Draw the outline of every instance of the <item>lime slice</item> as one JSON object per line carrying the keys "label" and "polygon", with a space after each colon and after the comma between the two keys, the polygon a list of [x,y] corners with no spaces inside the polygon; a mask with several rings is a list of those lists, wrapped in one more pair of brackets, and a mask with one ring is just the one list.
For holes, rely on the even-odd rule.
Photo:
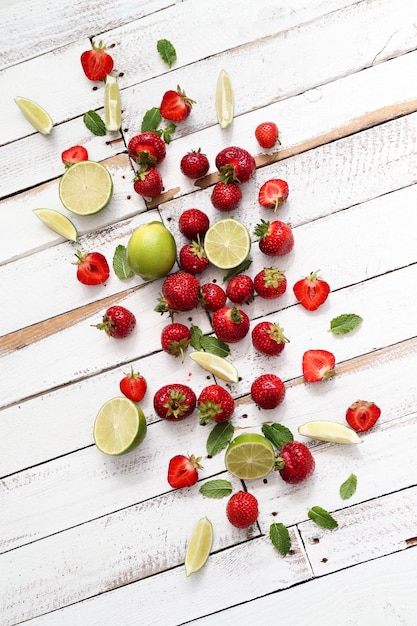
{"label": "lime slice", "polygon": [[187,547],[185,561],[185,568],[187,577],[201,569],[207,561],[212,546],[213,536],[213,529],[210,521],[206,516],[205,518],[200,519],[193,532]]}
{"label": "lime slice", "polygon": [[60,180],[59,187],[59,194],[61,201],[66,209],[78,215],[89,215],[94,214],[104,209],[112,197],[113,189],[113,183],[112,178],[108,170],[102,164],[92,161],[82,161],[74,164],[64,172]]}
{"label": "lime slice", "polygon": [[121,104],[120,93],[116,77],[107,74],[104,95],[104,118],[106,130],[112,132],[118,131],[121,126]]}
{"label": "lime slice", "polygon": [[101,408],[95,420],[94,427],[94,440],[97,447],[100,451],[106,454],[115,456],[124,454],[132,450],[144,440],[147,430],[147,426],[146,419],[142,410],[137,404],[125,397],[116,397],[106,402]]}
{"label": "lime slice", "polygon": [[331,442],[346,444],[357,444],[363,441],[354,430],[342,424],[330,421],[318,420],[306,423],[298,427],[299,434],[315,439]]}
{"label": "lime slice", "polygon": [[221,128],[226,128],[233,122],[234,108],[234,99],[233,90],[230,78],[227,72],[222,68],[218,78],[216,90],[216,100],[215,98],[217,117]]}
{"label": "lime slice", "polygon": [[24,97],[16,96],[14,100],[26,118],[36,130],[45,135],[49,135],[53,126],[53,122],[49,114],[39,105],[33,101]]}
{"label": "lime slice", "polygon": [[54,210],[45,208],[41,208],[39,209],[34,209],[33,211],[45,225],[55,232],[69,240],[76,242],[78,239],[78,233],[73,223],[64,215]]}
{"label": "lime slice", "polygon": [[205,369],[224,380],[228,382],[238,382],[238,373],[236,367],[229,361],[222,357],[211,353],[200,351],[189,353],[189,357]]}
{"label": "lime slice", "polygon": [[272,443],[262,435],[254,433],[248,433],[239,435],[232,440],[227,449],[225,455],[225,463],[227,470],[240,479],[257,479],[265,477],[273,470],[275,462],[275,452]]}
{"label": "lime slice", "polygon": [[248,230],[241,222],[232,218],[226,218],[213,223],[206,233],[204,240],[204,247],[207,257],[212,264],[221,269],[230,269],[236,267],[246,259],[249,254],[251,247],[251,242]]}

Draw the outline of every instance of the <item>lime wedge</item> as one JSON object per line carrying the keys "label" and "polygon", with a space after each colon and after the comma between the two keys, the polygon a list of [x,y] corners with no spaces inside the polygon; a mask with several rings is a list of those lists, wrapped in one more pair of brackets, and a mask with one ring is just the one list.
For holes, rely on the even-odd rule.
{"label": "lime wedge", "polygon": [[142,410],[137,404],[125,397],[116,397],[106,402],[101,408],[95,420],[94,427],[94,440],[97,447],[100,451],[106,454],[115,456],[124,454],[132,450],[136,447],[144,440],[147,430],[147,426],[146,419]]}
{"label": "lime wedge", "polygon": [[213,529],[210,521],[207,517],[203,517],[197,524],[192,534],[186,550],[185,565],[186,573],[187,577],[201,569],[207,561],[212,546],[213,536]]}
{"label": "lime wedge", "polygon": [[49,114],[39,105],[33,101],[23,97],[17,96],[13,99],[19,107],[23,114],[36,130],[45,135],[49,135],[53,126],[53,122]]}
{"label": "lime wedge", "polygon": [[236,367],[229,361],[224,358],[214,354],[201,351],[197,351],[189,354],[189,357],[206,370],[228,382],[238,382],[238,373]]}
{"label": "lime wedge", "polygon": [[298,427],[299,434],[315,439],[330,442],[346,444],[357,444],[363,441],[354,430],[342,424],[330,421],[318,420],[306,423]]}
{"label": "lime wedge", "polygon": [[74,164],[64,172],[60,180],[59,187],[59,194],[61,201],[66,209],[78,215],[89,215],[94,214],[104,209],[112,197],[113,191],[113,183],[112,178],[108,170],[102,164],[92,161],[82,161]]}
{"label": "lime wedge", "polygon": [[45,225],[55,232],[69,240],[76,242],[78,239],[78,233],[73,223],[64,215],[54,210],[45,208],[41,208],[39,209],[34,209],[33,211]]}
{"label": "lime wedge", "polygon": [[226,469],[235,476],[241,479],[257,479],[265,477],[274,469],[275,459],[275,452],[272,443],[262,435],[254,433],[248,433],[239,435],[232,440],[227,449],[225,455],[225,461]]}
{"label": "lime wedge", "polygon": [[104,97],[104,118],[106,130],[112,132],[118,131],[121,126],[121,104],[120,93],[116,77],[109,74],[106,78]]}
{"label": "lime wedge", "polygon": [[249,254],[251,247],[251,241],[248,229],[240,222],[232,218],[224,218],[212,224],[206,233],[204,240],[204,247],[207,257],[212,264],[221,269],[230,269],[236,267],[246,259]]}
{"label": "lime wedge", "polygon": [[227,128],[232,123],[234,114],[234,99],[233,90],[230,78],[227,72],[223,68],[219,75],[217,83],[215,100],[216,106],[217,117],[221,128]]}

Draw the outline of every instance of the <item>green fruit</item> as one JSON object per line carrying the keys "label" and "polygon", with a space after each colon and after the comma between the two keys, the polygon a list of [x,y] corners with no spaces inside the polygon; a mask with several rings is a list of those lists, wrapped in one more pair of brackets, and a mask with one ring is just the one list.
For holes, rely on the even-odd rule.
{"label": "green fruit", "polygon": [[175,262],[177,250],[175,240],[171,233],[161,222],[153,221],[138,228],[130,237],[127,247],[128,262],[133,271],[137,274],[144,280],[151,280],[160,278],[166,276],[172,268]]}

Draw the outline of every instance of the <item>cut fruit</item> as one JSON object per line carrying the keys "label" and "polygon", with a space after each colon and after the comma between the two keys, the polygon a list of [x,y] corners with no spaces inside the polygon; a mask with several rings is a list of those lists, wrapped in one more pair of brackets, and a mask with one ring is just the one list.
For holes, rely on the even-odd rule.
{"label": "cut fruit", "polygon": [[115,456],[124,454],[134,449],[144,440],[147,430],[147,425],[145,415],[141,409],[137,404],[125,397],[116,397],[106,402],[101,408],[96,418],[94,425],[94,440],[98,449],[105,454]]}
{"label": "cut fruit", "polygon": [[262,435],[254,433],[247,433],[238,436],[232,440],[227,449],[225,455],[225,461],[226,469],[235,476],[243,480],[250,479],[257,479],[265,477],[274,469],[275,461],[275,451],[271,442]]}
{"label": "cut fruit", "polygon": [[110,132],[115,132],[121,129],[121,102],[120,93],[116,77],[107,74],[104,97],[104,119],[106,130]]}
{"label": "cut fruit", "polygon": [[234,97],[233,90],[230,78],[227,72],[222,68],[218,78],[216,90],[216,107],[217,117],[221,128],[225,129],[232,123],[234,114]]}
{"label": "cut fruit", "polygon": [[249,254],[251,247],[251,242],[248,230],[241,222],[232,218],[225,218],[214,223],[207,231],[204,240],[204,247],[207,257],[212,264],[221,269],[229,269],[234,268],[244,261]]}
{"label": "cut fruit", "polygon": [[306,423],[298,427],[299,434],[315,439],[330,442],[346,444],[357,444],[363,441],[354,430],[342,424],[330,421],[318,420]]}
{"label": "cut fruit", "polygon": [[238,373],[236,367],[231,362],[220,356],[211,353],[200,351],[189,353],[189,357],[206,370],[228,382],[238,382]]}
{"label": "cut fruit", "polygon": [[205,518],[200,519],[193,532],[187,547],[185,562],[186,573],[187,577],[201,569],[207,561],[212,546],[213,536],[213,528],[210,521],[206,516]]}
{"label": "cut fruit", "polygon": [[36,130],[45,135],[49,135],[53,127],[53,122],[50,116],[45,109],[32,100],[23,97],[17,96],[14,99],[16,103],[19,107],[23,114]]}
{"label": "cut fruit", "polygon": [[78,234],[75,226],[67,217],[57,211],[45,208],[38,209],[33,209],[33,213],[37,215],[42,222],[52,230],[67,239],[76,242],[78,239]]}
{"label": "cut fruit", "polygon": [[112,178],[107,168],[100,163],[88,160],[73,164],[61,177],[59,185],[59,194],[61,201],[66,209],[78,215],[89,215],[97,213],[106,207],[112,197],[113,191],[113,183]]}

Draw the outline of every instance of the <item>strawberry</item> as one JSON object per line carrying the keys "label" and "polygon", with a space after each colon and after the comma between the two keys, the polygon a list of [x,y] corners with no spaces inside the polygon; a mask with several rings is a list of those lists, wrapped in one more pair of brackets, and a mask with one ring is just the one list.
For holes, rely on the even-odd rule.
{"label": "strawberry", "polygon": [[163,187],[163,182],[159,171],[154,167],[149,167],[143,166],[136,174],[134,180],[134,190],[140,195],[146,198],[153,198],[161,194]]}
{"label": "strawberry", "polygon": [[258,201],[260,205],[266,208],[272,209],[275,211],[287,200],[289,193],[289,188],[286,181],[279,179],[270,179],[263,184],[260,189],[258,195]]}
{"label": "strawberry", "polygon": [[245,491],[239,491],[231,496],[226,506],[226,515],[229,521],[234,527],[242,529],[247,528],[251,525],[256,522],[259,514],[258,506],[258,502],[255,496]]}
{"label": "strawberry", "polygon": [[175,312],[192,310],[198,306],[200,291],[200,284],[197,278],[193,275],[184,271],[180,271],[165,278],[163,282],[161,291],[155,311],[162,313],[168,312],[172,319]]}
{"label": "strawberry", "polygon": [[278,141],[279,144],[279,131],[277,125],[273,122],[263,122],[258,125],[255,130],[255,137],[261,147],[269,149],[275,146]]}
{"label": "strawberry", "polygon": [[216,166],[219,171],[222,182],[234,182],[243,183],[248,181],[253,175],[256,169],[256,164],[252,155],[246,150],[242,148],[234,146],[226,147],[218,153],[215,159]]}
{"label": "strawberry", "polygon": [[267,321],[263,321],[257,323],[252,330],[251,336],[252,338],[252,343],[256,350],[263,354],[270,356],[277,356],[283,351],[285,344],[289,341],[284,334],[284,331],[279,324]]}
{"label": "strawberry", "polygon": [[191,340],[191,333],[189,328],[183,324],[179,323],[171,323],[164,327],[161,334],[161,346],[164,351],[176,357],[180,355],[183,363],[184,361],[184,356]]}
{"label": "strawberry", "polygon": [[358,432],[364,432],[370,430],[375,425],[381,414],[381,410],[375,403],[362,400],[358,400],[351,405],[350,405],[346,412],[346,420],[351,427]]}
{"label": "strawberry", "polygon": [[252,400],[262,409],[273,409],[280,405],[283,401],[285,396],[286,390],[284,383],[279,377],[274,374],[262,374],[253,381],[250,392]]}
{"label": "strawberry", "polygon": [[204,249],[199,240],[193,241],[184,245],[180,250],[179,259],[182,270],[194,275],[202,273],[208,266],[209,262]]}
{"label": "strawberry", "polygon": [[216,384],[212,384],[205,387],[201,392],[197,401],[197,408],[199,416],[200,425],[205,425],[211,421],[218,422],[223,422],[228,420],[234,412],[234,400],[230,393],[224,388]]}
{"label": "strawberry", "polygon": [[269,267],[261,270],[254,278],[254,288],[259,297],[266,299],[274,299],[284,294],[287,287],[287,281],[284,272],[275,267]]}
{"label": "strawberry", "polygon": [[177,90],[178,91],[170,90],[164,93],[160,106],[160,113],[163,118],[172,121],[182,121],[188,117],[195,102],[184,93],[178,85]]}
{"label": "strawberry", "polygon": [[79,282],[86,285],[96,285],[104,283],[109,277],[110,271],[108,263],[104,255],[98,252],[81,253],[79,250],[76,254],[77,260],[76,264],[77,266],[77,270],[76,275]]}
{"label": "strawberry", "polygon": [[196,396],[194,392],[189,386],[182,384],[167,384],[160,388],[154,395],[153,402],[154,410],[160,418],[170,421],[180,421],[186,418],[192,414],[196,406]]}
{"label": "strawberry", "polygon": [[101,40],[98,44],[92,43],[92,49],[82,53],[80,58],[82,67],[85,74],[88,79],[94,81],[103,80],[112,71],[114,64],[113,58],[106,51],[106,49]]}
{"label": "strawberry", "polygon": [[202,211],[196,208],[191,208],[182,212],[178,221],[178,226],[181,233],[190,240],[197,240],[198,236],[202,240],[210,225],[209,217]]}
{"label": "strawberry", "polygon": [[125,338],[132,332],[136,325],[136,319],[132,312],[121,306],[115,305],[108,308],[102,318],[102,322],[95,326],[100,330],[104,330],[108,336],[116,338]]}
{"label": "strawberry", "polygon": [[315,466],[315,461],[310,451],[305,444],[297,441],[291,441],[286,443],[280,452],[279,457],[276,459],[275,468],[280,474],[282,479],[286,482],[292,484],[297,484],[308,478],[314,472]]}
{"label": "strawberry", "polygon": [[126,373],[119,383],[120,390],[126,397],[135,402],[140,402],[144,398],[147,388],[147,383],[145,379],[139,372],[135,372],[132,366],[130,373]]}
{"label": "strawberry", "polygon": [[62,152],[61,157],[62,161],[66,167],[69,167],[75,163],[88,160],[88,153],[85,147],[78,145],[71,147]]}
{"label": "strawberry", "polygon": [[226,287],[226,295],[234,304],[244,304],[242,303],[250,304],[254,299],[254,284],[252,279],[249,275],[243,274],[238,274],[230,279]]}
{"label": "strawberry", "polygon": [[259,237],[259,249],[265,254],[271,256],[281,256],[290,253],[294,246],[294,238],[290,226],[278,220],[271,222],[261,219],[260,223],[255,226],[255,235]]}
{"label": "strawberry", "polygon": [[227,343],[236,343],[245,337],[249,330],[250,321],[246,313],[236,306],[232,307],[224,307],[214,312],[212,319],[213,328],[218,339]]}
{"label": "strawberry", "polygon": [[189,457],[182,455],[175,455],[169,462],[167,479],[170,486],[177,489],[192,486],[198,481],[198,469],[202,469],[200,463],[201,457],[196,458],[193,454]]}
{"label": "strawberry", "polygon": [[205,310],[212,312],[214,312],[219,309],[223,308],[226,302],[226,294],[222,287],[214,283],[206,283],[200,286],[200,303]]}
{"label": "strawberry", "polygon": [[231,211],[237,209],[242,199],[242,193],[238,183],[233,183],[219,182],[214,185],[211,196],[211,202],[215,208],[221,211]]}
{"label": "strawberry", "polygon": [[328,283],[318,277],[318,271],[312,273],[296,282],[293,287],[293,291],[297,299],[305,309],[311,311],[316,310],[319,306],[325,302],[330,292],[330,288]]}
{"label": "strawberry", "polygon": [[128,144],[128,154],[135,162],[141,165],[150,166],[158,165],[166,158],[166,144],[156,132],[150,131],[146,131],[132,137]]}
{"label": "strawberry", "polygon": [[317,350],[309,350],[304,353],[302,359],[302,370],[304,378],[308,382],[316,382],[326,380],[335,374],[335,356],[330,352],[325,350],[319,349]]}
{"label": "strawberry", "polygon": [[206,155],[202,153],[200,148],[196,151],[193,150],[183,156],[180,162],[180,168],[182,173],[187,177],[193,179],[197,179],[202,177],[206,175],[208,171],[210,166],[209,161]]}

